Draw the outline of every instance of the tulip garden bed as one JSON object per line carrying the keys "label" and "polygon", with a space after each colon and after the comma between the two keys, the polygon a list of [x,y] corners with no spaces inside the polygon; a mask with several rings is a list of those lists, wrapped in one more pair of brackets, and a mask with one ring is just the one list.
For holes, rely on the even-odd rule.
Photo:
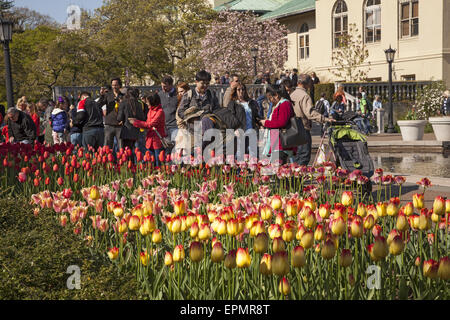
{"label": "tulip garden bed", "polygon": [[[399,198],[391,197],[391,186],[404,184],[404,178],[384,176],[380,169],[373,180],[383,192],[375,192],[368,197],[360,192],[367,179],[358,172],[346,172],[327,162],[316,169],[289,165],[278,168],[275,176],[263,175],[267,164],[211,165],[166,165],[159,169],[152,168],[142,155],[138,166],[130,162],[130,153],[120,153],[116,162],[106,148],[91,154],[63,145],[50,148],[35,146],[35,150],[0,146],[0,153],[4,166],[0,171],[3,195],[19,193],[29,198],[33,206],[24,220],[30,227],[40,219],[48,223],[49,232],[77,239],[77,251],[72,252],[58,281],[60,290],[54,295],[60,298],[78,298],[77,293],[64,291],[65,268],[71,264],[80,264],[82,276],[84,268],[100,270],[120,278],[108,285],[120,287],[130,299],[139,296],[149,299],[443,299],[449,299],[448,282],[450,276],[448,215],[450,211],[450,201],[437,196],[432,208],[424,208],[423,197],[429,182],[426,178],[420,182],[424,189],[402,206]],[[49,260],[54,255],[64,261],[64,242],[44,241],[33,250],[44,250]],[[94,257],[95,265],[83,262],[88,251]],[[17,291],[20,284],[10,280],[11,291]],[[100,279],[100,273],[90,279]],[[27,277],[25,270],[18,272]],[[106,285],[101,279],[98,286]]]}

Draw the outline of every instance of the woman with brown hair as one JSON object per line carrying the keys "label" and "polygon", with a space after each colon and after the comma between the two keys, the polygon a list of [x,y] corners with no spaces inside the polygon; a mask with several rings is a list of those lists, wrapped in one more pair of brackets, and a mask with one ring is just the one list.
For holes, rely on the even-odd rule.
{"label": "woman with brown hair", "polygon": [[180,118],[178,114],[178,110],[180,106],[181,101],[183,96],[191,90],[190,86],[185,82],[180,82],[177,86],[177,91],[178,105],[176,114],[177,124],[177,125],[179,129],[186,128],[185,124],[184,124],[182,119]]}
{"label": "woman with brown hair", "polygon": [[127,146],[130,150],[134,151],[135,147],[134,148],[135,144],[139,137],[139,129],[133,125],[133,122],[129,119],[136,119],[142,121],[146,119],[142,106],[138,99],[139,99],[139,90],[134,88],[128,88],[125,96],[123,101],[119,105],[118,112],[117,121],[123,123],[120,136],[121,140],[121,147],[125,149]]}
{"label": "woman with brown hair", "polygon": [[347,105],[347,100],[345,94],[344,87],[341,85],[340,84],[337,91],[335,94],[334,93],[333,100],[337,100],[337,96],[341,96],[342,98],[342,102],[346,107]]}
{"label": "woman with brown hair", "polygon": [[[246,134],[248,130],[256,130],[259,128],[258,117],[258,103],[250,98],[246,86],[240,82],[236,87],[232,89],[231,96],[231,100],[227,107],[235,116],[240,121],[240,127]],[[240,162],[243,155],[240,148],[244,148],[244,154],[250,154],[251,157],[256,158],[257,156],[257,140],[252,142],[244,137],[240,137],[239,130],[236,134],[238,138],[237,149],[237,157]],[[241,147],[241,140],[245,138],[245,146]]]}

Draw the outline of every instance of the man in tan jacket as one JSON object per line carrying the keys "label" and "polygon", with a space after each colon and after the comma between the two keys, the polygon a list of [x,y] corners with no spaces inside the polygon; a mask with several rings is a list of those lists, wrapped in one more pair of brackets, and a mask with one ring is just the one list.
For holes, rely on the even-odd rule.
{"label": "man in tan jacket", "polygon": [[335,120],[328,118],[326,118],[317,111],[314,108],[312,100],[307,91],[312,86],[312,80],[310,76],[306,74],[300,74],[298,78],[298,84],[296,89],[291,93],[290,97],[294,104],[294,111],[297,117],[301,118],[307,133],[307,137],[308,143],[298,147],[297,153],[294,158],[294,161],[301,165],[308,165],[310,161],[311,156],[312,140],[310,132],[312,125],[312,120],[321,123],[328,122],[332,122]]}

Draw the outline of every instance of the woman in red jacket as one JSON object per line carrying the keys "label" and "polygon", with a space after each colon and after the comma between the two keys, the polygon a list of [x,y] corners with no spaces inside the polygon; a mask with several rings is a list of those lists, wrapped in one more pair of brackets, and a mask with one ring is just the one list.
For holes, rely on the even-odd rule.
{"label": "woman in red jacket", "polygon": [[35,104],[33,103],[28,105],[27,110],[28,113],[31,117],[36,127],[36,136],[39,137],[40,135],[40,119],[38,114],[37,113],[37,108]]}
{"label": "woman in red jacket", "polygon": [[283,164],[287,162],[288,158],[292,158],[296,148],[284,150],[281,144],[281,140],[279,138],[279,130],[274,129],[281,129],[286,127],[291,117],[295,116],[290,98],[283,86],[277,89],[269,86],[266,91],[266,95],[268,99],[274,106],[271,114],[268,120],[261,120],[260,122],[264,127],[269,129],[269,133],[264,150],[264,155],[271,155],[271,162],[279,161]]}
{"label": "woman in red jacket", "polygon": [[136,127],[145,129],[149,129],[147,133],[146,140],[146,147],[154,157],[154,161],[155,167],[160,167],[159,155],[164,149],[162,143],[155,130],[163,137],[167,136],[166,135],[165,130],[165,115],[163,110],[161,106],[161,102],[160,97],[157,93],[152,92],[144,97],[144,102],[149,106],[149,110],[146,121],[141,121],[133,118],[129,118],[129,122]]}

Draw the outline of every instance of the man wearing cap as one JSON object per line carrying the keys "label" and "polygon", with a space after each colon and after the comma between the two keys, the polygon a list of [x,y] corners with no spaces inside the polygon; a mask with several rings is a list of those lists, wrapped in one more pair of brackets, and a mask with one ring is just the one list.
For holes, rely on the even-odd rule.
{"label": "man wearing cap", "polygon": [[15,142],[20,143],[29,144],[33,143],[36,138],[36,128],[34,123],[31,117],[27,114],[15,108],[9,108],[7,111],[8,120],[7,120],[9,139],[11,143]]}

